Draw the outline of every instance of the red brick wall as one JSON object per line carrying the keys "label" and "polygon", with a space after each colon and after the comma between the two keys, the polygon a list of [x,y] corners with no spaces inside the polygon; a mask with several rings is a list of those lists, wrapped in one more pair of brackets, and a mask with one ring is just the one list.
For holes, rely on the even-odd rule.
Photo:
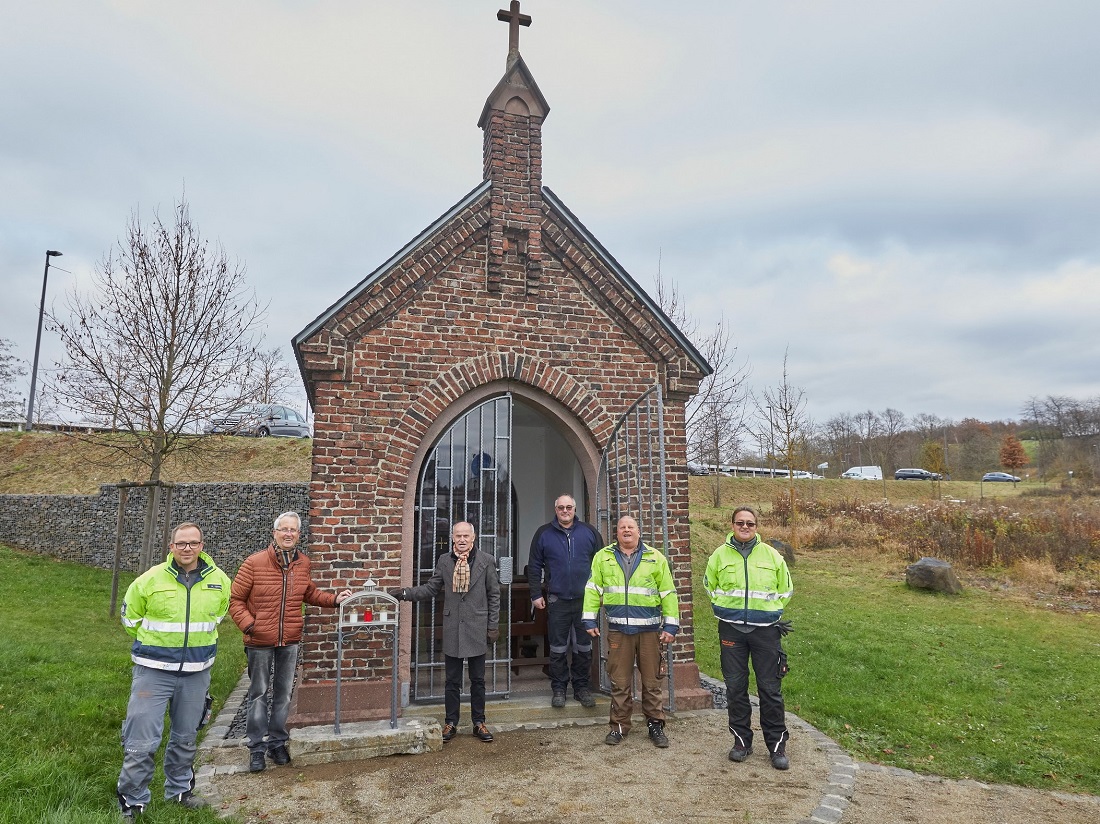
{"label": "red brick wall", "polygon": [[[462,399],[475,389],[499,380],[523,383],[570,408],[594,446],[603,447],[620,416],[657,381],[665,385],[671,560],[683,603],[679,659],[691,661],[692,648],[684,403],[699,376],[669,332],[587,244],[541,198],[541,120],[493,111],[486,125],[485,172],[491,191],[456,215],[425,244],[364,289],[299,350],[314,391],[315,430],[310,507],[311,550],[317,582],[326,589],[359,588],[369,575],[383,588],[401,585],[402,556],[413,548],[402,546],[403,506],[419,475],[415,457],[431,425],[465,411]],[[335,614],[312,609],[303,646],[303,684],[335,678]],[[362,679],[389,673],[389,654],[379,640],[345,659],[347,678]]]}

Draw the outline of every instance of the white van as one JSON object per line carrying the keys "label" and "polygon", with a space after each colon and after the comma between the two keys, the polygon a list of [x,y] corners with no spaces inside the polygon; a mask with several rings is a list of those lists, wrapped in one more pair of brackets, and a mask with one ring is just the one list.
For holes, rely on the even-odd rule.
{"label": "white van", "polygon": [[880,466],[857,466],[849,469],[841,475],[841,479],[853,479],[882,481],[882,471]]}

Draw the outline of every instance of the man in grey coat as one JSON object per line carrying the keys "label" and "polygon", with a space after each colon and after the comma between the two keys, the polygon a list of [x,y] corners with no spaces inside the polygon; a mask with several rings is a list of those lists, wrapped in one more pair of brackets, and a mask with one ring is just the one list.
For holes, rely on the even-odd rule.
{"label": "man in grey coat", "polygon": [[421,586],[389,590],[389,595],[400,600],[419,601],[432,599],[444,593],[443,651],[445,658],[445,722],[442,734],[443,741],[448,742],[455,737],[460,714],[460,699],[464,658],[467,663],[470,684],[473,733],[482,742],[493,742],[493,736],[485,724],[485,659],[489,644],[495,643],[499,634],[500,589],[494,558],[474,550],[475,530],[469,522],[458,522],[452,528],[452,551],[439,557],[431,578]]}

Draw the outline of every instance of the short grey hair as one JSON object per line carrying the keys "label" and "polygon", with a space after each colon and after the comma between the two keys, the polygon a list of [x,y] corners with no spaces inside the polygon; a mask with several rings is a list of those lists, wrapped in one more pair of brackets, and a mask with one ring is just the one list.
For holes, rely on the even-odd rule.
{"label": "short grey hair", "polygon": [[301,532],[302,522],[301,516],[297,512],[291,511],[286,511],[281,514],[274,520],[273,529],[278,529],[279,522],[285,518],[292,518],[296,520],[297,524],[297,529]]}

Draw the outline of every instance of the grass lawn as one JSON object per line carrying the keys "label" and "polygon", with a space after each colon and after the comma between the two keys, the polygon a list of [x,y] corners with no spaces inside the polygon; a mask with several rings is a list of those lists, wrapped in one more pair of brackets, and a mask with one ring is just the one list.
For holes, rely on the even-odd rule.
{"label": "grass lawn", "polygon": [[946,776],[1100,794],[1100,715],[1095,711],[1100,702],[1100,617],[1093,613],[1065,614],[1009,600],[973,587],[956,597],[909,589],[904,582],[902,563],[871,555],[863,559],[831,551],[801,554],[794,570],[796,593],[788,613],[798,631],[787,638],[793,673],[784,681],[788,705],[858,758]]}
{"label": "grass lawn", "polygon": [[[858,759],[949,777],[1100,794],[1100,713],[1100,616],[1093,613],[1067,614],[1045,610],[971,587],[956,598],[907,588],[903,562],[870,550],[801,551],[792,570],[796,592],[786,612],[796,631],[785,640],[792,672],[783,683],[787,707],[823,731]],[[721,679],[716,626],[701,580],[708,555],[725,538],[716,514],[692,522],[694,602],[698,664],[705,673]]]}
{"label": "grass lawn", "polygon": [[[1100,615],[1057,613],[973,588],[954,598],[910,590],[903,584],[903,562],[872,549],[801,551],[792,572],[797,590],[788,612],[796,631],[785,640],[793,670],[784,685],[789,708],[834,738],[856,758],[946,776],[1100,794],[1100,713]],[[111,574],[0,548],[0,734],[0,821],[69,824],[114,820],[114,788],[121,759],[119,735],[130,684],[129,637],[107,611]],[[716,627],[701,581],[708,554],[724,539],[732,500],[769,503],[778,484],[770,481],[723,479],[723,508],[693,507],[692,555],[697,656],[703,672],[719,677]],[[244,655],[237,630],[226,620],[212,690],[220,704],[244,669]],[[191,813],[169,808],[160,801],[161,776],[157,775],[148,822],[217,822],[213,812]],[[925,484],[890,482],[891,495],[929,495]],[[816,483],[816,494],[852,494],[834,483]],[[704,500],[696,486],[692,478],[693,500]]]}
{"label": "grass lawn", "polygon": [[[131,681],[130,640],[117,617],[108,617],[111,573],[0,548],[0,741],[0,822],[48,822],[52,824],[91,824],[117,821],[115,787],[122,756],[120,733]],[[228,619],[221,624],[220,645],[211,690],[220,705],[244,669],[244,653],[237,628]],[[169,808],[162,800],[161,752],[153,785],[153,802],[144,820],[151,823],[218,822],[216,814]],[[134,576],[127,576],[121,585],[125,587]]]}

